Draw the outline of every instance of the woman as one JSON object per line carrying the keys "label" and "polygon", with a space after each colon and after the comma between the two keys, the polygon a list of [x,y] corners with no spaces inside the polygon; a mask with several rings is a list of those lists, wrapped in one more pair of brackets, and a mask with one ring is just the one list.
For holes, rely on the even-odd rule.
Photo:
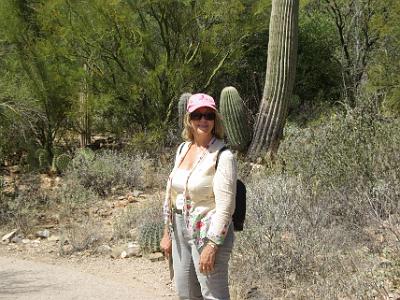
{"label": "woman", "polygon": [[180,299],[229,299],[228,274],[228,264],[233,245],[234,235],[231,221],[235,206],[236,180],[237,175],[236,162],[232,153],[228,150],[222,151],[219,155],[217,168],[216,163],[219,151],[223,146],[224,128],[213,98],[205,94],[194,94],[188,99],[187,112],[184,122],[184,130],[182,134],[186,141],[178,149],[175,161],[175,165],[168,180],[166,196],[164,204],[165,226],[163,238],[159,244],[167,257],[172,254],[174,271],[177,291]]}

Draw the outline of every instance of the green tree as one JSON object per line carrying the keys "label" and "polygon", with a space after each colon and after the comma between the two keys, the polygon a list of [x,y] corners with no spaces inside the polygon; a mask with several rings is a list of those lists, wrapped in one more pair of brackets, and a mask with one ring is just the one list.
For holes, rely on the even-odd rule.
{"label": "green tree", "polygon": [[315,118],[316,113],[332,106],[340,97],[342,83],[341,66],[336,57],[337,46],[339,43],[335,29],[322,11],[308,10],[306,5],[300,8],[299,29],[298,56],[296,74],[296,81],[293,94],[295,95],[290,99],[288,115],[289,118],[303,124]]}
{"label": "green tree", "polygon": [[370,91],[379,96],[384,113],[400,116],[400,29],[400,25],[398,21],[400,17],[400,1],[390,0],[388,1],[382,1],[378,3],[378,9],[380,13],[374,16],[371,26],[379,33],[380,39],[378,40],[376,50],[369,65],[368,74],[369,81],[368,86]]}
{"label": "green tree", "polygon": [[327,16],[336,28],[339,41],[339,50],[337,56],[342,68],[343,95],[345,99],[350,106],[355,106],[357,97],[361,89],[372,54],[379,39],[379,32],[372,27],[373,20],[379,12],[379,3],[382,1],[374,0],[318,0],[314,1],[310,1],[310,5],[317,9],[325,12]]}
{"label": "green tree", "polygon": [[[34,120],[30,124],[31,130],[39,146],[46,150],[49,160],[53,158],[54,142],[60,132],[64,127],[67,120],[67,113],[70,106],[69,96],[72,89],[72,84],[70,68],[70,62],[60,53],[62,50],[58,46],[63,37],[46,30],[40,13],[43,5],[42,1],[9,1],[1,1],[0,14],[2,35],[9,46],[9,51],[16,65],[15,74],[25,81],[30,94],[29,101],[30,105],[37,108],[43,116]],[[13,99],[18,102],[22,99]]]}

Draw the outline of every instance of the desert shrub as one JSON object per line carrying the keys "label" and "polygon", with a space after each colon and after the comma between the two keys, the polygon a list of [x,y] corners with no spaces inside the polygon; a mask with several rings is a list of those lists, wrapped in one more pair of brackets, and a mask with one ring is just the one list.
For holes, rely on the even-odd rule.
{"label": "desert shrub", "polygon": [[139,131],[135,134],[134,134],[129,143],[128,147],[131,152],[138,153],[153,153],[160,152],[164,145],[166,137],[165,131],[159,129],[154,130],[147,131]]}
{"label": "desert shrub", "polygon": [[[61,255],[68,255],[77,252],[93,249],[102,243],[104,239],[104,234],[103,236],[104,229],[102,223],[92,218],[85,218],[77,222],[72,223],[66,225],[61,228],[60,247],[59,251]],[[68,245],[71,247],[64,247]]]}
{"label": "desert shrub", "polygon": [[9,202],[13,201],[15,195],[11,195],[5,191],[4,187],[5,187],[4,183],[4,179],[0,176],[0,224],[4,224],[8,222],[11,218],[11,215],[9,209]]}
{"label": "desert shrub", "polygon": [[286,173],[301,176],[304,181],[313,184],[318,184],[325,193],[331,194],[328,200],[333,201],[332,205],[336,212],[333,212],[341,221],[361,225],[363,221],[370,221],[363,215],[377,214],[381,216],[387,215],[397,209],[399,204],[396,200],[399,191],[395,183],[399,180],[400,155],[397,149],[400,142],[399,128],[400,124],[399,120],[381,120],[374,114],[368,111],[363,110],[350,112],[345,116],[336,115],[330,122],[322,126],[303,130],[297,129],[292,130],[280,149],[280,159]]}
{"label": "desert shrub", "polygon": [[105,151],[94,153],[86,149],[77,153],[72,162],[69,171],[66,173],[71,177],[75,177],[77,181],[85,187],[90,188],[101,196],[106,196],[110,194],[113,188],[131,189],[141,184],[143,172],[143,166],[146,162],[146,157],[137,155],[135,157],[125,153],[119,153],[112,151]]}
{"label": "desert shrub", "polygon": [[98,195],[89,188],[86,188],[78,182],[69,177],[65,177],[65,181],[63,185],[58,189],[56,191],[54,195],[56,202],[60,204],[60,210],[59,215],[61,220],[67,221],[72,218],[77,218],[83,214],[85,214],[89,208],[94,203],[99,200]]}
{"label": "desert shrub", "polygon": [[13,193],[7,193],[1,189],[0,192],[0,220],[1,224],[6,224],[12,227],[18,228],[22,233],[26,234],[30,233],[34,230],[34,226],[38,224],[39,220],[43,213],[50,205],[50,198],[48,194],[41,189],[38,177],[27,174],[21,180],[25,185],[15,186]]}
{"label": "desert shrub", "polygon": [[[257,290],[258,299],[271,299],[277,297],[282,297],[288,299],[307,299],[312,298],[325,299],[323,295],[327,296],[328,289],[326,285],[330,283],[329,299],[340,290],[345,294],[355,287],[360,291],[366,291],[366,287],[355,285],[363,274],[354,275],[354,269],[345,265],[357,255],[346,257],[345,254],[351,253],[355,240],[360,239],[355,231],[350,231],[340,224],[334,226],[330,214],[329,203],[325,197],[319,197],[320,188],[316,186],[309,187],[298,177],[290,177],[286,175],[277,175],[264,178],[259,176],[248,182],[248,209],[245,230],[237,236],[231,271],[231,279],[235,287],[240,286],[236,299],[242,299],[250,292]],[[341,277],[346,278],[343,282],[336,280]],[[367,268],[370,263],[364,262]],[[332,282],[338,282],[333,287]]]}
{"label": "desert shrub", "polygon": [[171,127],[167,129],[163,128],[164,126],[156,127],[143,131],[138,131],[133,135],[128,144],[127,149],[130,153],[141,154],[145,153],[152,157],[157,157],[161,153],[167,148],[171,148],[178,144],[181,140],[180,133],[176,128]]}
{"label": "desert shrub", "polygon": [[162,204],[162,200],[160,196],[155,196],[139,206],[129,207],[127,211],[124,212],[114,220],[113,231],[114,239],[130,239],[131,237],[130,231],[135,228],[137,229],[137,239],[143,251],[148,252],[152,252],[158,250],[160,240],[163,227]]}
{"label": "desert shrub", "polygon": [[[365,299],[385,296],[385,288],[392,279],[379,263],[382,255],[389,249],[397,249],[400,224],[398,219],[400,187],[400,155],[397,149],[400,141],[400,121],[381,118],[366,107],[356,111],[349,111],[344,115],[338,114],[326,123],[314,128],[301,129],[290,127],[286,129],[286,138],[283,142],[275,165],[266,171],[247,177],[248,189],[248,213],[244,231],[238,235],[233,257],[231,277],[238,299],[246,297],[264,299],[336,299],[342,297]],[[383,237],[378,239],[376,231]]]}

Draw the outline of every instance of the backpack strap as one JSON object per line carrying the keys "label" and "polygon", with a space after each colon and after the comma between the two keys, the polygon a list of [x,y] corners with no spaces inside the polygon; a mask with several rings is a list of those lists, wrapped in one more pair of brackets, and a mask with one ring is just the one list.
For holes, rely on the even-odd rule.
{"label": "backpack strap", "polygon": [[180,146],[179,147],[178,154],[180,154],[181,153],[183,148],[185,144],[185,142],[182,142]]}
{"label": "backpack strap", "polygon": [[228,149],[228,148],[227,146],[223,146],[218,152],[216,161],[215,170],[217,170],[217,168],[220,156],[222,152]]}

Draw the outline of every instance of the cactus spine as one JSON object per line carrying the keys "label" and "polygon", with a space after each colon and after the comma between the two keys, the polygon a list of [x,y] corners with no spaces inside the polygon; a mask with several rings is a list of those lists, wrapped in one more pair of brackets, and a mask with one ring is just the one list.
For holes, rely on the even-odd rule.
{"label": "cactus spine", "polygon": [[163,229],[164,227],[163,222],[150,222],[152,223],[147,223],[140,227],[138,241],[143,252],[146,253],[151,253],[155,252],[160,251],[159,241],[161,240],[162,236]]}
{"label": "cactus spine", "polygon": [[230,86],[225,88],[221,91],[220,100],[220,111],[223,117],[228,140],[231,148],[242,152],[246,150],[248,146],[251,141],[251,129],[248,123],[246,109],[242,100],[236,88]]}
{"label": "cactus spine", "polygon": [[179,129],[183,130],[184,125],[183,123],[187,108],[187,104],[188,100],[192,94],[190,93],[184,93],[180,96],[178,104],[179,123]]}

